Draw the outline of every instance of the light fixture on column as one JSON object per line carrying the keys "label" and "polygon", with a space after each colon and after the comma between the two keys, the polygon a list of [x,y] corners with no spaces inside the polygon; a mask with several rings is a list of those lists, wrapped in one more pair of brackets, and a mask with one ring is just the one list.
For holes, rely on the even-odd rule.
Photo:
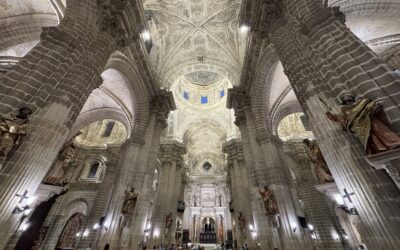
{"label": "light fixture on column", "polygon": [[30,223],[24,223],[26,224],[22,224],[21,228],[20,226],[20,231],[25,231],[30,227]]}
{"label": "light fixture on column", "polygon": [[100,228],[104,228],[107,232],[108,228],[104,226],[105,218],[105,216],[103,216],[99,219],[98,223],[95,223],[93,227],[94,230],[96,230]]}
{"label": "light fixture on column", "polygon": [[240,27],[240,32],[243,34],[247,33],[250,29],[250,27],[248,25],[244,24],[243,23]]}
{"label": "light fixture on column", "polygon": [[177,211],[177,212],[182,213],[185,211],[185,202],[184,202],[180,200],[179,202],[178,200]]}
{"label": "light fixture on column", "polygon": [[148,221],[144,230],[145,235],[146,237],[149,236],[150,233],[149,233],[151,229],[151,223]]}
{"label": "light fixture on column", "polygon": [[145,41],[149,41],[151,39],[151,35],[149,31],[148,30],[144,30],[141,34],[143,40]]}
{"label": "light fixture on column", "polygon": [[250,224],[249,227],[251,235],[255,240],[257,237],[257,232],[253,226],[253,225]]}

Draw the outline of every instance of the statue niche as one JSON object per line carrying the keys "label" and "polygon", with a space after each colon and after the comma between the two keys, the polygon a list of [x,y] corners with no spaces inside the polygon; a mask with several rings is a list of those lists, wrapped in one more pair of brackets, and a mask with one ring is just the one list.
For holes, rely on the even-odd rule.
{"label": "statue niche", "polygon": [[322,153],[315,140],[304,139],[303,142],[308,148],[309,151],[308,154],[310,160],[313,164],[315,173],[320,183],[322,184],[330,182],[333,182],[334,180],[330,171],[322,154]]}
{"label": "statue niche", "polygon": [[271,215],[275,215],[279,213],[276,199],[274,195],[270,189],[266,186],[262,187],[259,187],[259,191],[266,211],[266,215],[268,216]]}
{"label": "statue niche", "polygon": [[29,122],[29,116],[33,113],[30,109],[25,107],[21,107],[16,113],[11,113],[4,115],[0,115],[0,169],[1,169],[5,161],[10,158],[12,154],[22,142],[24,138],[30,129]]}
{"label": "statue niche", "polygon": [[341,98],[342,102],[341,112],[337,114],[333,114],[329,111],[325,113],[330,120],[340,124],[344,131],[350,132],[359,139],[363,146],[366,154],[370,155],[380,153],[400,147],[400,137],[391,130],[389,122],[383,110],[383,103],[375,100],[370,100],[365,98],[361,98],[356,101],[355,97],[349,94],[346,94]]}

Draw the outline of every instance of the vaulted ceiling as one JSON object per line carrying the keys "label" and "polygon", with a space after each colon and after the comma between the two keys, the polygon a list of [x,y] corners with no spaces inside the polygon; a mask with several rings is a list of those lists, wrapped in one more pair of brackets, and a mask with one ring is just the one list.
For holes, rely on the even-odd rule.
{"label": "vaulted ceiling", "polygon": [[187,72],[200,70],[201,68],[214,72],[222,73],[237,84],[242,63],[245,41],[245,36],[239,32],[238,16],[240,8],[241,0],[144,0],[144,5],[146,17],[149,23],[153,45],[151,55],[155,70],[160,80],[165,84],[170,84],[185,71]]}

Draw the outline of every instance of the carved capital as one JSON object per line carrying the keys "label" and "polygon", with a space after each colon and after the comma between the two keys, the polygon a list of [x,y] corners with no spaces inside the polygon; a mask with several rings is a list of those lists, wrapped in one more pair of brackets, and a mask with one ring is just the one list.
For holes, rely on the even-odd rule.
{"label": "carved capital", "polygon": [[259,38],[263,39],[267,39],[270,32],[271,26],[278,21],[282,21],[284,14],[284,10],[283,1],[281,0],[262,0],[259,7],[258,12],[259,10],[259,17],[257,21],[252,29],[252,32],[256,34]]}
{"label": "carved capital", "polygon": [[272,143],[278,146],[281,146],[282,142],[279,138],[266,130],[265,131],[261,131],[257,133],[257,136],[256,141],[261,145],[267,143]]}
{"label": "carved capital", "polygon": [[140,146],[145,144],[145,142],[143,138],[143,135],[140,135],[136,133],[133,133],[129,139],[125,142],[128,146],[129,145],[135,146],[133,145],[138,145]]}
{"label": "carved capital", "polygon": [[230,109],[234,109],[236,118],[235,125],[239,126],[244,122],[246,121],[246,110],[249,110],[251,107],[250,97],[247,94],[242,88],[238,87],[234,87],[234,88],[228,90],[228,94],[227,107]]}
{"label": "carved capital", "polygon": [[334,19],[338,20],[342,23],[345,23],[345,16],[339,9],[339,7],[321,7],[318,12],[314,13],[311,14],[302,18],[299,17],[299,21],[301,26],[300,31],[302,34],[307,35],[317,26],[321,24],[330,19]]}
{"label": "carved capital", "polygon": [[232,161],[235,160],[240,161],[244,159],[243,153],[243,149],[242,144],[239,140],[234,139],[224,143],[223,148],[223,152],[227,154],[228,154],[228,161]]}
{"label": "carved capital", "polygon": [[176,110],[176,106],[173,97],[172,92],[162,89],[159,94],[154,97],[151,102],[150,108],[152,113],[157,116],[156,117],[156,122],[164,129],[167,125],[167,119],[170,111]]}
{"label": "carved capital", "polygon": [[159,158],[162,162],[175,162],[179,163],[176,165],[182,166],[182,156],[187,153],[187,151],[185,145],[179,142],[172,140],[168,140],[170,141],[163,141],[160,143]]}
{"label": "carved capital", "polygon": [[129,8],[133,8],[128,0],[113,0],[115,1],[107,0],[99,0],[99,15],[98,19],[99,27],[100,31],[109,34],[114,40],[116,44],[119,48],[123,48],[128,46],[133,40],[132,31],[126,27],[130,27],[124,23],[124,17],[123,19],[124,12],[127,12]]}

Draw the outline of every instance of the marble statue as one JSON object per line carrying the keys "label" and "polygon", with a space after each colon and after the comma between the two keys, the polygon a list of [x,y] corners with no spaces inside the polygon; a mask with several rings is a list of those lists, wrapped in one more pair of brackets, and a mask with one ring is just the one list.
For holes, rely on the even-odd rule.
{"label": "marble statue", "polygon": [[136,194],[134,187],[133,189],[132,187],[130,191],[126,190],[125,192],[125,196],[122,208],[122,214],[132,214],[134,211],[137,201],[137,199],[139,194],[137,192]]}
{"label": "marble statue", "polygon": [[400,137],[391,130],[388,120],[383,110],[383,103],[375,100],[371,100],[363,98],[356,100],[354,96],[347,94],[342,99],[342,103],[341,112],[337,114],[333,114],[329,111],[325,113],[329,119],[340,124],[344,130],[352,133],[359,139],[363,146],[366,153],[370,155],[394,149],[400,147]]}
{"label": "marble statue", "polygon": [[61,185],[64,183],[66,175],[70,166],[71,162],[74,157],[76,152],[76,148],[74,142],[75,138],[81,134],[81,132],[78,132],[78,133],[65,143],[60,151],[56,162],[54,167],[53,168],[47,176],[44,181],[44,183],[48,184],[57,185]]}
{"label": "marble statue", "polygon": [[308,155],[310,160],[313,164],[315,173],[320,183],[324,183],[333,182],[334,180],[331,173],[330,172],[325,160],[319,147],[315,140],[304,139],[303,142],[308,148],[309,150]]}
{"label": "marble statue", "polygon": [[278,208],[276,199],[274,195],[270,189],[266,186],[264,186],[264,188],[259,187],[259,191],[263,201],[266,212],[266,215],[276,215],[278,212]]}
{"label": "marble statue", "polygon": [[30,109],[25,107],[21,107],[17,113],[11,113],[4,115],[0,115],[0,170],[4,163],[22,142],[23,138],[25,137],[28,132],[30,128],[29,123],[29,116],[33,113]]}

